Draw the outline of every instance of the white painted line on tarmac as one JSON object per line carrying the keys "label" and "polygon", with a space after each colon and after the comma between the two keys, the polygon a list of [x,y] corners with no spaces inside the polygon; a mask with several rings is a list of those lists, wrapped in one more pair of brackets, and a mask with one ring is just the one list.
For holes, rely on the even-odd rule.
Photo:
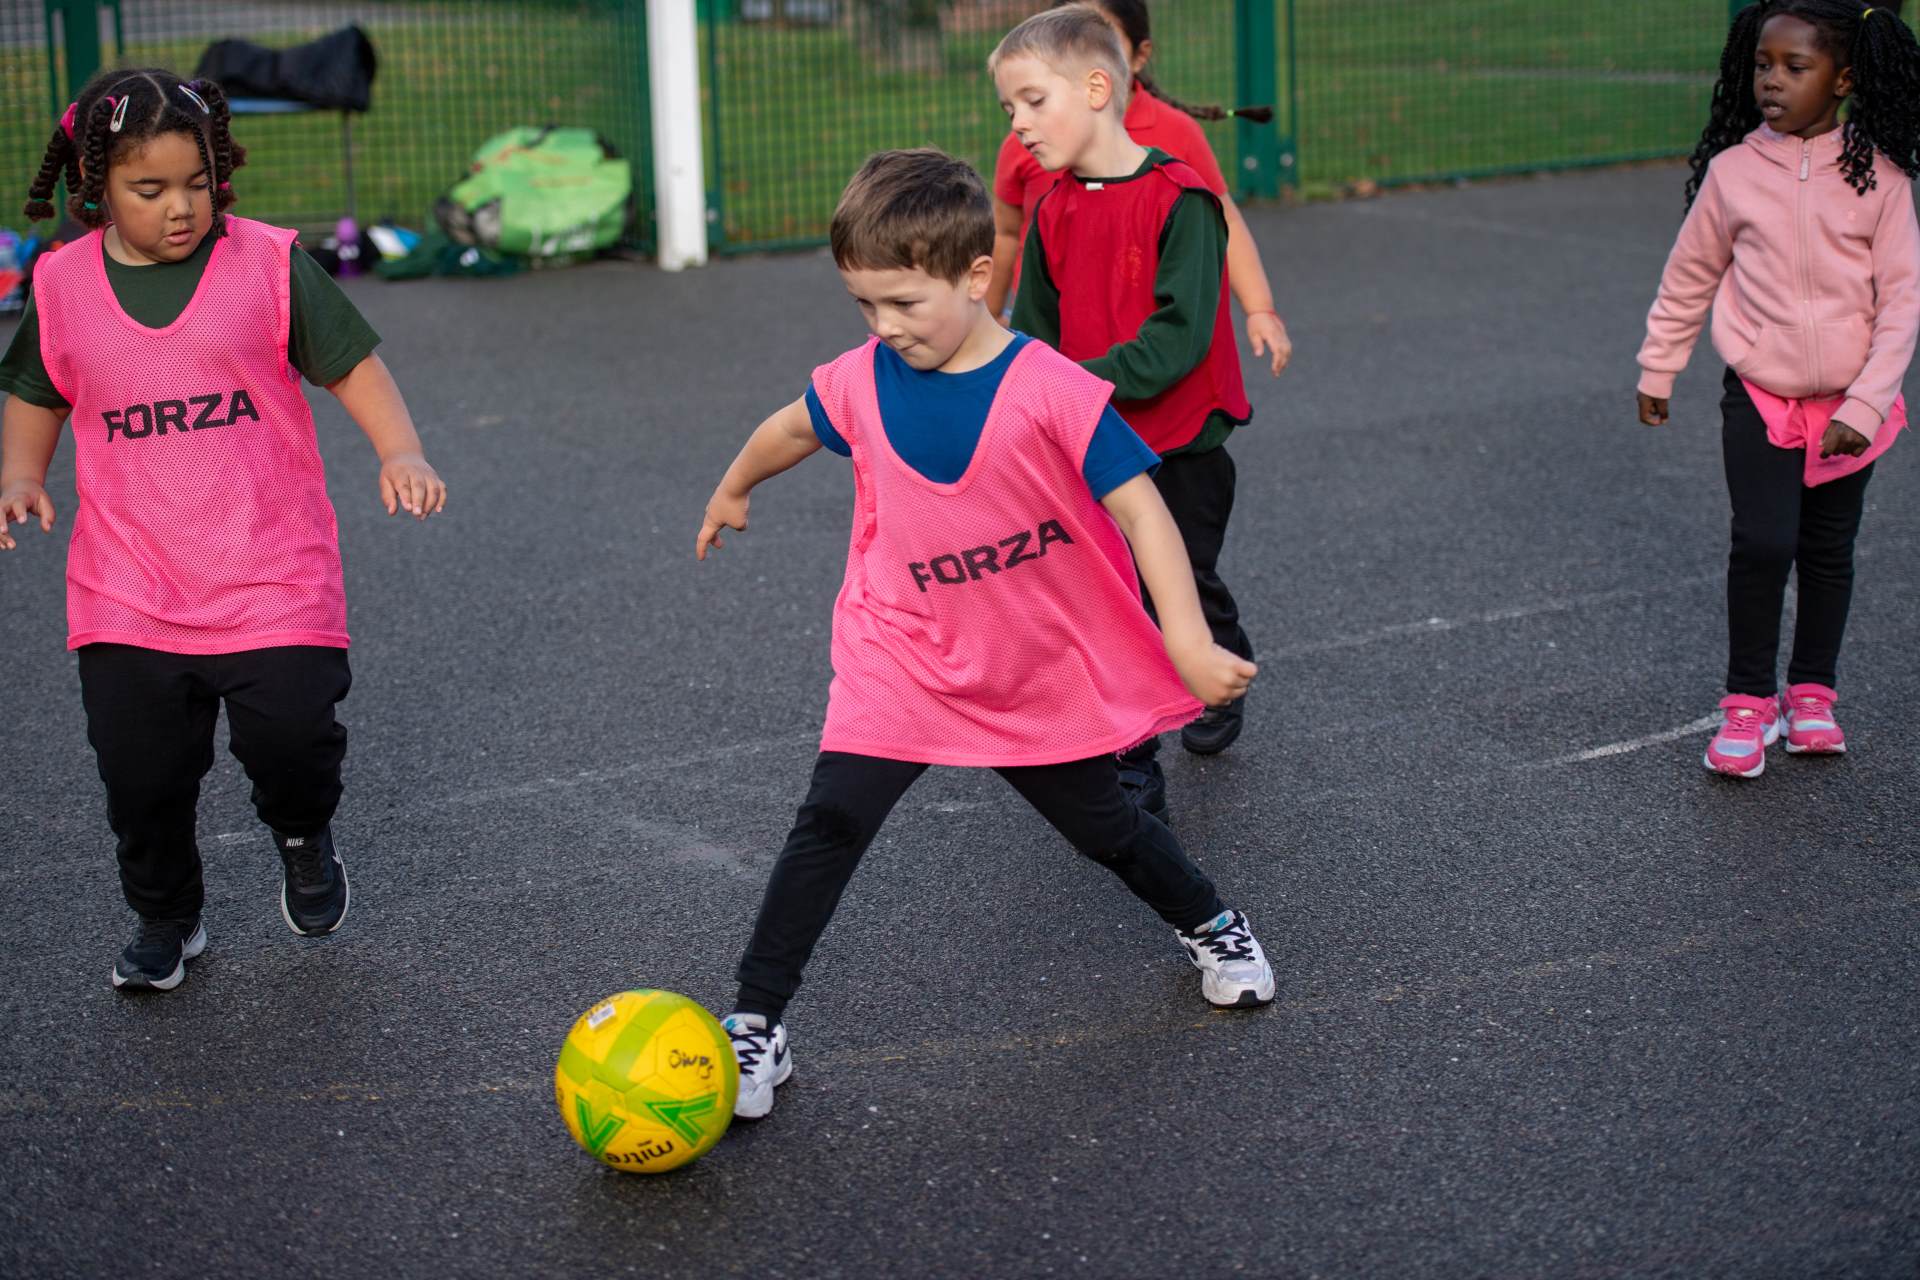
{"label": "white painted line on tarmac", "polygon": [[1620,755],[1683,738],[1712,728],[1720,723],[1721,717],[1717,712],[1676,727],[1633,739],[1604,745],[1526,765],[1525,769],[1540,769],[1580,763]]}
{"label": "white painted line on tarmac", "polygon": [[1388,640],[1454,631],[1473,626],[1497,624],[1674,592],[1724,580],[1724,569],[1710,573],[1669,580],[1653,587],[1641,587],[1552,598],[1455,618],[1431,617],[1423,620],[1389,625],[1365,631],[1264,651],[1259,656],[1262,662],[1357,647]]}

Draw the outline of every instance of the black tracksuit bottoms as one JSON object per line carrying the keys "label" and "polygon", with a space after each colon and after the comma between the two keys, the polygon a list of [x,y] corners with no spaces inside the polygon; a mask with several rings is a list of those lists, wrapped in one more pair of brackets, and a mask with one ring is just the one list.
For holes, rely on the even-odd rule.
{"label": "black tracksuit bottoms", "polygon": [[346,649],[315,646],[274,647],[217,655],[183,655],[118,644],[91,644],[77,652],[90,740],[107,793],[109,821],[117,839],[119,871],[126,900],[143,919],[196,918],[203,906],[202,864],[196,838],[196,812],[201,780],[212,767],[216,718],[222,700],[227,708],[232,750],[253,783],[252,800],[261,821],[282,836],[312,836],[327,827],[338,805],[347,734],[333,714],[352,684]]}
{"label": "black tracksuit bottoms", "polygon": [[[739,966],[736,1010],[761,1014],[776,1023],[801,982],[803,970],[862,857],[894,805],[929,765],[824,751],[817,759],[810,790],[770,877],[749,945]],[[1174,927],[1191,932],[1225,910],[1211,880],[1194,864],[1170,829],[1130,801],[1120,788],[1115,757],[1108,755],[1063,764],[1000,768],[995,770],[1081,853],[1115,873],[1136,896]]]}
{"label": "black tracksuit bottoms", "polygon": [[1798,606],[1787,683],[1815,683],[1833,687],[1854,584],[1854,546],[1874,465],[1812,488],[1804,485],[1804,452],[1771,445],[1765,423],[1737,375],[1728,370],[1723,385],[1723,455],[1732,511],[1731,546],[1727,579],[1728,651],[1727,692],[1766,698],[1775,694],[1782,610],[1789,571],[1798,569]]}

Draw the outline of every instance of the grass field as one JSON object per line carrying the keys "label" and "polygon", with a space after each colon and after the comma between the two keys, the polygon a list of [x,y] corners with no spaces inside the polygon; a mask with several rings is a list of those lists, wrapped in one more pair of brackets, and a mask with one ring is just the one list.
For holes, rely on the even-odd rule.
{"label": "grass field", "polygon": [[[1547,0],[1296,0],[1290,25],[1282,4],[1279,32],[1292,34],[1296,92],[1286,94],[1286,50],[1281,50],[1281,125],[1297,134],[1301,191],[1321,195],[1362,179],[1387,182],[1683,152],[1697,135],[1727,13],[1723,0],[1626,0],[1604,5]],[[711,191],[726,242],[745,247],[820,236],[844,179],[875,148],[937,144],[988,168],[1005,126],[982,67],[998,31],[948,33],[928,61],[892,66],[851,28],[795,29],[728,22],[703,29]],[[481,140],[512,124],[562,122],[596,126],[636,161],[642,184],[650,184],[641,3],[527,4],[441,2],[355,9],[382,57],[373,110],[355,124],[360,213],[420,225]],[[243,118],[235,130],[255,157],[237,184],[247,213],[306,226],[326,225],[345,205],[338,116]],[[1230,102],[1235,95],[1233,6],[1225,0],[1157,0],[1155,73],[1165,90],[1194,102]],[[9,202],[23,198],[47,136],[45,53],[19,41],[0,49],[0,178]],[[161,0],[127,0],[128,60],[191,68],[208,41],[222,34],[220,5],[205,5],[204,32],[184,37],[177,9],[160,39],[141,36]],[[248,33],[275,46],[311,38],[337,23],[314,24],[308,3],[305,27]],[[1228,172],[1236,164],[1235,126],[1215,123],[1206,130]],[[248,14],[272,13],[271,0],[258,0]]]}

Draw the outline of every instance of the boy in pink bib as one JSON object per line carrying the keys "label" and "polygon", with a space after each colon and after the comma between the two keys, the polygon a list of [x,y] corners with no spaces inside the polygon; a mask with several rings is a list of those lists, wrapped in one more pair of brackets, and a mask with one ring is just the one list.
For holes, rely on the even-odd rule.
{"label": "boy in pink bib", "polygon": [[116,989],[172,990],[207,944],[195,809],[201,779],[212,765],[215,721],[225,702],[233,750],[254,782],[253,801],[283,860],[280,912],[294,932],[311,937],[337,930],[349,909],[349,883],[329,825],[340,797],[346,733],[333,714],[352,683],[338,535],[301,375],[332,390],[379,451],[384,504],[422,518],[444,505],[444,487],[425,459],[401,397],[373,348],[379,338],[285,230],[229,215],[231,174],[244,163],[219,86],[157,70],[108,71],[86,88],[55,131],[26,211],[30,221],[51,218],[54,181],[65,177],[72,215],[92,232],[37,262],[33,300],[0,365],[0,391],[8,392],[0,457],[0,551],[15,547],[6,526],[32,519],[51,532],[56,510],[43,484],[64,423],[72,422],[78,499],[67,566],[69,635],[114,833],[123,892],[141,923],[111,972]]}
{"label": "boy in pink bib", "polygon": [[[1157,460],[1107,404],[1111,387],[1046,346],[999,327],[984,304],[992,270],[993,214],[983,183],[966,164],[933,150],[885,152],[870,159],[844,193],[831,228],[834,258],[874,337],[814,372],[808,392],[758,427],[710,500],[695,549],[701,560],[727,529],[746,529],[750,490],[825,446],[851,459],[857,488],[845,580],[834,607],[830,704],[811,789],[773,872],[739,975],[737,1008],[726,1020],[742,1073],[736,1116],[761,1118],[793,1068],[781,1015],[858,862],[896,802],[930,764],[994,768],[1084,854],[1112,870],[1171,926],[1203,978],[1204,997],[1222,1007],[1255,1007],[1273,999],[1274,977],[1243,913],[1229,909],[1168,828],[1121,792],[1115,754],[1244,693],[1256,667],[1211,642],[1178,533],[1149,476]],[[1142,578],[1162,607],[1158,630],[1139,601]]]}

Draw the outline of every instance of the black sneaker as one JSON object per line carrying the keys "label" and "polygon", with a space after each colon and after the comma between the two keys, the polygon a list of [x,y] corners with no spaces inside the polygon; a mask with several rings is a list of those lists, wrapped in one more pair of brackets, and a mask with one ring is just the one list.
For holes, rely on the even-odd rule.
{"label": "black sneaker", "polygon": [[1181,735],[1183,745],[1188,752],[1200,755],[1214,755],[1226,750],[1241,734],[1244,723],[1244,696],[1223,706],[1207,708],[1199,718],[1183,727]]}
{"label": "black sneaker", "polygon": [[343,863],[334,846],[329,827],[311,837],[290,837],[274,832],[274,840],[283,860],[284,872],[281,905],[283,916],[293,932],[305,936],[327,935],[337,929],[347,914],[350,892]]}
{"label": "black sneaker", "polygon": [[1156,737],[1120,755],[1117,759],[1120,785],[1124,793],[1139,807],[1163,821],[1167,820],[1168,808],[1165,777],[1157,759],[1158,741]]}
{"label": "black sneaker", "polygon": [[180,985],[185,975],[185,962],[202,954],[207,944],[207,933],[198,917],[187,920],[141,920],[134,938],[127,946],[113,968],[111,979],[115,989],[146,989],[169,991]]}

